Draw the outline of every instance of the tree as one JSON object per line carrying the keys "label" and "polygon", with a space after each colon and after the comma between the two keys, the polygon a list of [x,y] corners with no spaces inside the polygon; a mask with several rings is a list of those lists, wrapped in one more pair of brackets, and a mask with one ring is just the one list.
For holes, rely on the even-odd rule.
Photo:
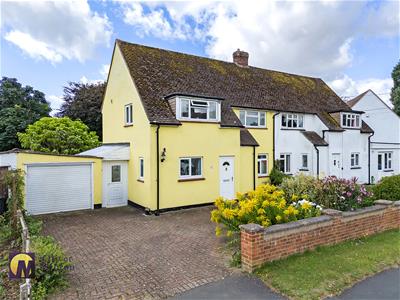
{"label": "tree", "polygon": [[46,101],[44,93],[34,89],[30,86],[23,86],[14,78],[3,77],[0,82],[0,151],[4,151],[20,147],[17,135],[17,132],[24,131],[28,125],[33,123],[43,117],[49,116],[51,109],[48,102]]}
{"label": "tree", "polygon": [[103,96],[105,89],[105,83],[89,84],[70,82],[68,86],[64,87],[64,101],[57,116],[62,117],[68,117],[74,120],[80,120],[86,124],[91,130],[96,132],[100,139],[102,138],[102,119],[101,108]]}
{"label": "tree", "polygon": [[18,133],[18,137],[21,144],[24,148],[36,151],[47,152],[57,154],[76,154],[93,148],[99,145],[99,139],[95,132],[89,130],[88,126],[78,120],[74,121],[68,118],[69,117],[57,118],[46,117],[41,119],[33,124],[29,125],[25,133]]}
{"label": "tree", "polygon": [[391,102],[393,103],[394,107],[394,112],[398,115],[400,116],[400,61],[399,61],[392,71],[392,76],[394,85],[393,86],[391,92]]}

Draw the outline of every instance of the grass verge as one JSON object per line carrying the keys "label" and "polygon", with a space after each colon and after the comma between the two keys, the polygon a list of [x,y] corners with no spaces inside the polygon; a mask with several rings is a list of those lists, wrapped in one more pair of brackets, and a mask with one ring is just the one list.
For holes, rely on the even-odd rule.
{"label": "grass verge", "polygon": [[311,251],[289,257],[278,261],[267,263],[260,268],[255,272],[266,284],[293,299],[320,299],[328,296],[337,294],[349,287],[361,279],[392,266],[400,265],[400,230],[391,230],[379,234],[331,246],[324,246]]}

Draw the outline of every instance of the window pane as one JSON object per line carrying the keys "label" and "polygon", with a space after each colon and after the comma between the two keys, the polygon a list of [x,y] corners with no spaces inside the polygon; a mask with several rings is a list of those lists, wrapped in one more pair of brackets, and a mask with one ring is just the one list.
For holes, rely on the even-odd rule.
{"label": "window pane", "polygon": [[191,173],[192,176],[200,176],[202,171],[201,170],[201,158],[192,158],[191,161],[192,164],[191,169],[192,172]]}
{"label": "window pane", "polygon": [[266,155],[262,154],[260,154],[259,156],[258,154],[258,159],[266,159]]}
{"label": "window pane", "polygon": [[180,162],[180,175],[183,176],[188,176],[190,175],[189,170],[189,159],[181,159]]}
{"label": "window pane", "polygon": [[191,118],[194,119],[207,119],[207,107],[193,107],[192,105],[191,110]]}
{"label": "window pane", "polygon": [[245,120],[245,111],[240,111],[240,120],[243,125],[246,125]]}
{"label": "window pane", "polygon": [[260,125],[258,123],[258,116],[250,116],[248,112],[247,114],[246,121],[246,125],[249,126],[256,126]]}
{"label": "window pane", "polygon": [[342,119],[343,117],[342,122],[342,126],[347,126],[347,120],[346,115],[343,115]]}
{"label": "window pane", "polygon": [[204,106],[204,107],[208,106],[208,102],[204,101],[194,101],[194,100],[191,102],[193,106]]}
{"label": "window pane", "polygon": [[308,155],[303,155],[302,158],[302,166],[303,168],[307,168],[308,166]]}
{"label": "window pane", "polygon": [[187,100],[182,100],[180,101],[181,105],[181,117],[187,117],[185,118],[189,117],[189,101]]}
{"label": "window pane", "polygon": [[359,154],[356,154],[355,159],[355,165],[358,166],[359,164]]}
{"label": "window pane", "polygon": [[290,173],[290,155],[286,155],[286,172],[289,173]]}
{"label": "window pane", "polygon": [[214,120],[217,119],[217,103],[215,102],[209,102],[209,118]]}
{"label": "window pane", "polygon": [[265,126],[266,122],[265,124],[265,112],[260,112],[260,126]]}
{"label": "window pane", "polygon": [[303,126],[303,116],[302,115],[300,116],[299,117],[298,127],[302,128]]}
{"label": "window pane", "polygon": [[281,172],[285,172],[285,163],[284,159],[280,159],[282,160],[279,160],[279,169]]}
{"label": "window pane", "polygon": [[140,159],[140,177],[144,177],[144,160],[142,159]]}
{"label": "window pane", "polygon": [[285,127],[287,126],[287,116],[288,115],[284,114],[282,116],[282,126]]}
{"label": "window pane", "polygon": [[292,123],[293,120],[292,119],[288,119],[287,126],[287,127],[292,128],[293,126],[293,121]]}
{"label": "window pane", "polygon": [[378,154],[378,170],[382,170],[382,154]]}
{"label": "window pane", "polygon": [[121,169],[120,165],[116,165],[111,167],[111,181],[114,182],[120,182],[121,180]]}
{"label": "window pane", "polygon": [[293,119],[293,128],[297,128],[298,127],[297,118]]}

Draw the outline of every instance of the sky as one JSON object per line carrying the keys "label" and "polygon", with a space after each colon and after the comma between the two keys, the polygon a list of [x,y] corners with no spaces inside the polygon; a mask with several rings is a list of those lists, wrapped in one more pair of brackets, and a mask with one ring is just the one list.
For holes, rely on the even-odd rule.
{"label": "sky", "polygon": [[130,42],[228,61],[232,61],[232,53],[239,48],[250,53],[249,64],[257,67],[322,78],[346,101],[369,89],[374,90],[384,101],[389,102],[392,84],[391,71],[400,58],[400,1],[258,1],[254,0],[214,1],[97,1],[44,1],[31,1],[1,1],[0,40],[0,62],[1,76],[17,78],[23,85],[29,85],[45,93],[54,113],[62,103],[63,89],[69,82],[98,82],[106,79],[110,63],[114,43],[117,38]]}

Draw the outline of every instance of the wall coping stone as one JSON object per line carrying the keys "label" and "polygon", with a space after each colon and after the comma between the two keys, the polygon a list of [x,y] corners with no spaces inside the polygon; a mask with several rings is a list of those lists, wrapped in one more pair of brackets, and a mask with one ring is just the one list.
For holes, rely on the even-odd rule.
{"label": "wall coping stone", "polygon": [[264,233],[266,234],[270,234],[285,231],[287,231],[299,228],[306,226],[322,223],[333,220],[331,216],[321,216],[317,217],[314,217],[303,219],[296,221],[280,224],[276,224],[271,226],[264,229]]}
{"label": "wall coping stone", "polygon": [[393,203],[393,201],[380,199],[373,202],[376,204],[379,205],[392,205]]}
{"label": "wall coping stone", "polygon": [[332,216],[338,216],[342,215],[342,211],[337,210],[333,209],[324,209],[322,213],[322,214]]}
{"label": "wall coping stone", "polygon": [[384,210],[386,209],[386,205],[375,205],[373,206],[367,207],[354,210],[355,211],[347,211],[342,213],[342,216],[345,218],[365,214],[372,212]]}
{"label": "wall coping stone", "polygon": [[244,224],[239,226],[240,229],[250,233],[256,233],[264,231],[265,228],[262,226],[258,224],[251,223],[249,224]]}
{"label": "wall coping stone", "polygon": [[394,201],[394,206],[400,206],[400,200],[396,200],[398,201]]}

